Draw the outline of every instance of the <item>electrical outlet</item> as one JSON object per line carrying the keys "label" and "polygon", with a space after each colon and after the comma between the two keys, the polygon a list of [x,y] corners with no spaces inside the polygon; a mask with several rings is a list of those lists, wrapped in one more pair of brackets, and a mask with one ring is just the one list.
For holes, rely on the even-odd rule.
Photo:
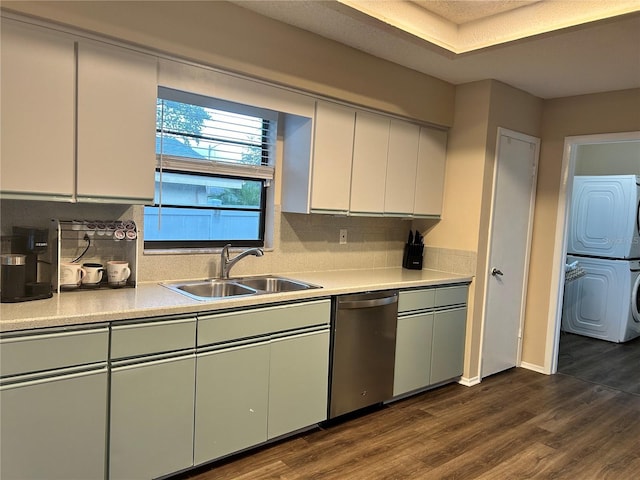
{"label": "electrical outlet", "polygon": [[339,244],[347,244],[347,229],[340,229],[339,234]]}

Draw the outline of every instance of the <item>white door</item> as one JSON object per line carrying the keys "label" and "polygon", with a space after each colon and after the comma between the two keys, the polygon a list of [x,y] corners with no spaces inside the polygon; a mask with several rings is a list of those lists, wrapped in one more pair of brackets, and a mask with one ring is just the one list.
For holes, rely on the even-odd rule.
{"label": "white door", "polygon": [[489,246],[488,270],[486,274],[486,289],[484,307],[483,338],[481,365],[481,376],[485,377],[515,366],[519,363],[521,340],[521,329],[524,312],[535,190],[539,145],[538,138],[499,128],[498,133]]}

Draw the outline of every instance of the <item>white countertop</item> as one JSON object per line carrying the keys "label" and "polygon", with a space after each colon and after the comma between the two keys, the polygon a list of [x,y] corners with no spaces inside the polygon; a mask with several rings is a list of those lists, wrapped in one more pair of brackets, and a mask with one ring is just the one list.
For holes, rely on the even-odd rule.
{"label": "white countertop", "polygon": [[289,273],[280,275],[318,285],[324,288],[293,292],[257,295],[206,301],[198,301],[162,286],[156,282],[138,284],[137,288],[105,289],[90,291],[72,291],[56,294],[50,299],[25,302],[0,304],[0,328],[1,332],[46,327],[57,327],[129,319],[204,312],[303,299],[310,299],[373,290],[396,289],[465,282],[470,282],[473,277],[432,270],[409,270],[398,268]]}

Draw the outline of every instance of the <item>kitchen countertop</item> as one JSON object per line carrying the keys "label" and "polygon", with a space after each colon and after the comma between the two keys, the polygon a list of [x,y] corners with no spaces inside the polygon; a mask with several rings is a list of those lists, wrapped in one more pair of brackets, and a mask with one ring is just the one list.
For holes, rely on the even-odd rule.
{"label": "kitchen countertop", "polygon": [[204,312],[305,299],[310,299],[373,290],[396,289],[466,282],[470,282],[473,277],[432,270],[407,270],[399,267],[394,268],[287,273],[276,275],[320,285],[324,288],[292,292],[256,295],[205,301],[198,301],[162,286],[158,282],[140,283],[136,288],[104,289],[89,291],[70,291],[56,294],[50,299],[25,302],[0,304],[0,332],[47,327],[57,327],[131,319]]}

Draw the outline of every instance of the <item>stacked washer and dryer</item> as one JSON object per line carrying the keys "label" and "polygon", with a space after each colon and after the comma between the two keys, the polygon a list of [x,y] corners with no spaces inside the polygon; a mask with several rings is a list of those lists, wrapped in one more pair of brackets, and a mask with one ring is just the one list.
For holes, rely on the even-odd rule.
{"label": "stacked washer and dryer", "polygon": [[563,306],[562,325],[563,331],[615,342],[624,342],[640,336],[640,177],[633,175],[611,175],[607,176],[575,176],[574,180],[567,248],[567,265],[576,262],[585,271],[585,275],[566,284]]}

